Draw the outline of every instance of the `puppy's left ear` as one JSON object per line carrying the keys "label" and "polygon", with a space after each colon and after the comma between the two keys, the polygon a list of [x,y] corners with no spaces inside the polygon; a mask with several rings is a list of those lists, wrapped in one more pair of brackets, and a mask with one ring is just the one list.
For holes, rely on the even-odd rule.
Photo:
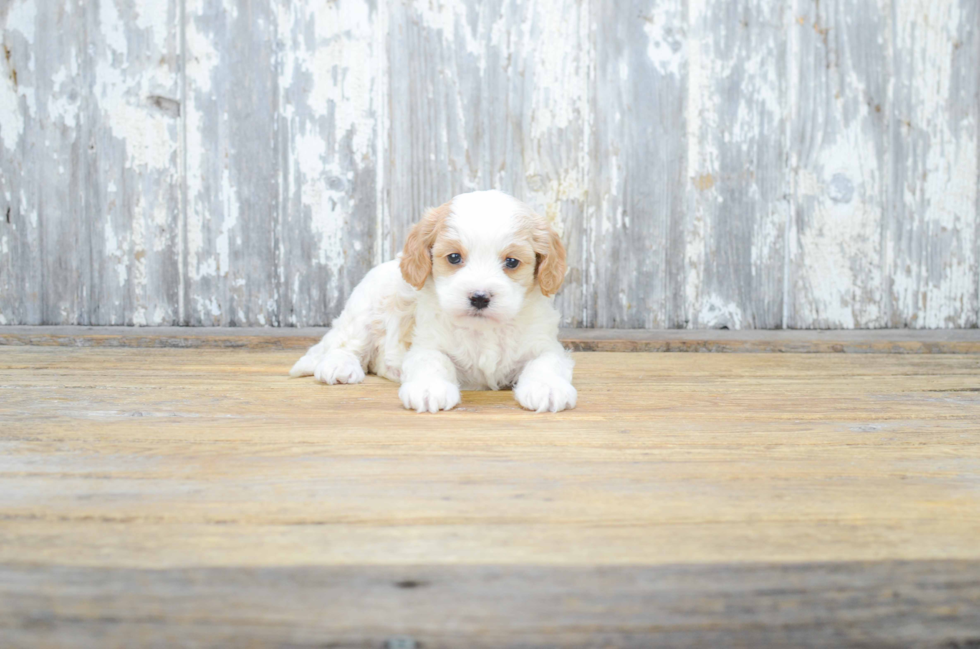
{"label": "puppy's left ear", "polygon": [[538,216],[538,226],[535,231],[533,247],[537,257],[536,277],[542,293],[546,296],[554,295],[559,289],[563,281],[566,271],[566,250],[556,230],[542,218]]}
{"label": "puppy's left ear", "polygon": [[450,213],[451,201],[436,208],[430,208],[419,222],[414,225],[410,231],[405,244],[400,262],[400,268],[403,279],[417,289],[422,289],[432,269],[431,249],[438,235],[443,223]]}

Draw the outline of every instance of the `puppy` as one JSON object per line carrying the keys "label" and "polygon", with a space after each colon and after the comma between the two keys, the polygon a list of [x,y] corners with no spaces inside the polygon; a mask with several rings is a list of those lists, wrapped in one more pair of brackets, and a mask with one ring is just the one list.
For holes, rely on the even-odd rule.
{"label": "puppy", "polygon": [[359,383],[368,372],[402,383],[398,394],[405,408],[432,413],[453,408],[460,403],[460,390],[496,390],[512,386],[515,398],[526,410],[556,412],[576,406],[577,392],[571,384],[573,361],[557,340],[559,317],[552,298],[562,283],[566,268],[566,252],[555,230],[525,204],[497,190],[461,194],[438,208],[430,209],[411,230],[399,258],[373,268],[358,285],[329,332],[292,367],[290,376],[313,376],[324,384]]}

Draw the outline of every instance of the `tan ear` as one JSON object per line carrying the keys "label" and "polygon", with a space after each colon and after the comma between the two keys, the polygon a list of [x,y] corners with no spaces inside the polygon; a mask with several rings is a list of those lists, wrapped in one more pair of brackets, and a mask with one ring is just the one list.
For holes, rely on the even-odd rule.
{"label": "tan ear", "polygon": [[536,276],[541,292],[546,296],[554,295],[559,289],[563,281],[566,271],[566,250],[558,234],[553,227],[538,216],[538,226],[535,231],[533,246],[537,257]]}
{"label": "tan ear", "polygon": [[450,212],[451,201],[438,207],[427,210],[422,219],[412,227],[406,240],[400,263],[401,274],[406,281],[417,289],[421,289],[424,285],[432,268],[431,248],[436,239],[443,224]]}

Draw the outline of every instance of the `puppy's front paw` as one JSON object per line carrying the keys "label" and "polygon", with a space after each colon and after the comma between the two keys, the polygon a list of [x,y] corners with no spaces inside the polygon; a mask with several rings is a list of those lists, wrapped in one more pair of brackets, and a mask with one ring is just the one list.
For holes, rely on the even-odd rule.
{"label": "puppy's front paw", "polygon": [[548,380],[528,379],[519,381],[514,390],[514,395],[519,404],[526,409],[538,412],[557,412],[575,407],[577,400],[577,391],[569,382],[559,378]]}
{"label": "puppy's front paw", "polygon": [[339,383],[350,384],[359,383],[365,379],[365,374],[358,359],[352,354],[345,351],[335,350],[326,354],[317,365],[314,371],[314,376],[317,381],[331,385]]}
{"label": "puppy's front paw", "polygon": [[460,403],[460,392],[457,386],[444,379],[411,381],[402,385],[399,391],[399,396],[405,408],[415,410],[420,413],[425,412],[435,413],[441,410],[449,410]]}

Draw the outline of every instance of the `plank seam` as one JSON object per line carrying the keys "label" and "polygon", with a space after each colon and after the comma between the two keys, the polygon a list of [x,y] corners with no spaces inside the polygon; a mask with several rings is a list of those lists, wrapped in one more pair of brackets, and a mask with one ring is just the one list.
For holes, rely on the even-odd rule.
{"label": "plank seam", "polygon": [[[597,94],[596,72],[597,66],[595,17],[592,0],[585,0],[585,15],[588,50],[586,54],[587,60],[587,68],[585,81],[586,103],[587,114],[583,120],[583,147],[587,148],[582,158],[583,175],[585,179],[584,186],[588,187],[591,183],[591,157],[597,149],[594,123],[595,119]],[[594,217],[598,212],[593,203],[599,193],[595,191],[595,196],[587,196],[584,206],[584,225],[582,235],[583,257],[582,301],[581,310],[582,326],[595,326],[594,314],[590,314],[590,297],[594,295],[594,278],[593,265],[595,261],[594,250]],[[563,321],[569,322],[563,313]]]}
{"label": "plank seam", "polygon": [[178,223],[178,260],[178,324],[188,325],[186,310],[187,232],[188,193],[187,176],[187,130],[188,108],[186,63],[187,59],[186,18],[186,0],[178,0],[179,65],[178,69],[180,101],[181,108],[179,126],[180,149],[178,174],[180,178],[179,184],[180,192]]}
{"label": "plank seam", "polygon": [[792,125],[792,109],[796,98],[797,68],[793,63],[798,60],[799,49],[798,34],[794,18],[798,12],[796,0],[788,0],[785,20],[787,35],[785,49],[785,63],[787,75],[787,84],[784,100],[786,104],[783,127],[786,149],[784,153],[784,171],[786,175],[787,209],[784,227],[784,245],[781,329],[789,329],[792,262],[792,221],[797,199],[796,174],[793,168]]}
{"label": "plank seam", "polygon": [[[980,328],[980,165],[977,164],[977,190],[975,195],[976,221],[977,226],[974,233],[975,237],[975,252],[974,256],[975,268],[976,312],[974,323],[974,327]],[[974,137],[976,141],[976,160],[980,163],[980,124],[975,120],[974,125]],[[977,119],[980,119],[980,84],[975,85],[974,108]],[[975,61],[980,62],[980,38],[974,36]],[[975,10],[975,25],[976,33],[980,33],[980,10]]]}
{"label": "plank seam", "polygon": [[377,88],[375,92],[375,122],[376,136],[375,149],[376,153],[375,172],[376,228],[374,246],[374,265],[376,266],[390,259],[392,244],[389,240],[391,227],[385,184],[387,175],[385,167],[388,163],[388,151],[390,151],[389,102],[389,91],[390,67],[388,63],[388,22],[387,3],[383,1],[377,4],[375,19],[375,46],[377,50],[374,54],[377,61]]}

